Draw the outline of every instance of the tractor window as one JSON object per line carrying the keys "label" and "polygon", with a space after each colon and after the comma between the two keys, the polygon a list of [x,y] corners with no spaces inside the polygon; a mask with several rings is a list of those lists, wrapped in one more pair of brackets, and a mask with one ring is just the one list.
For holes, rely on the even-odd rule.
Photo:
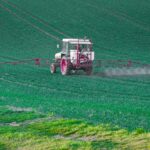
{"label": "tractor window", "polygon": [[91,49],[91,45],[87,44],[83,44],[79,47],[81,47],[81,50],[90,51]]}
{"label": "tractor window", "polygon": [[79,44],[79,47],[78,46],[78,44],[70,44],[70,42],[68,46],[69,50],[77,50],[77,48],[79,48],[79,52],[80,51],[84,50],[85,51],[91,51],[92,48],[90,44]]}
{"label": "tractor window", "polygon": [[69,44],[69,50],[76,50],[77,48],[77,44]]}
{"label": "tractor window", "polygon": [[63,52],[67,52],[68,50],[68,43],[64,42],[63,45],[63,49],[62,50]]}

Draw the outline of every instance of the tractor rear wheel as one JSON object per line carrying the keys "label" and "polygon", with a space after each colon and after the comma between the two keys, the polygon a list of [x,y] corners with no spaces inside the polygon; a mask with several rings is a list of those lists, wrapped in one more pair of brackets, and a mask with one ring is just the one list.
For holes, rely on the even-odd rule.
{"label": "tractor rear wheel", "polygon": [[52,63],[50,67],[50,70],[51,74],[57,73],[56,72],[56,67],[55,63]]}
{"label": "tractor rear wheel", "polygon": [[63,56],[60,63],[60,67],[62,75],[69,75],[71,70],[71,62],[68,60],[67,59],[65,56]]}

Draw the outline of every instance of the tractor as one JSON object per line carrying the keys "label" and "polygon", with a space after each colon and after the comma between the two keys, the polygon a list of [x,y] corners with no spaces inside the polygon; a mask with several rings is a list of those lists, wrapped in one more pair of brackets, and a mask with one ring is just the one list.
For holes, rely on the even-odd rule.
{"label": "tractor", "polygon": [[72,72],[76,72],[78,70],[82,70],[88,75],[90,75],[92,73],[94,57],[94,53],[92,48],[92,44],[91,40],[87,39],[63,39],[62,42],[62,48],[61,52],[55,54],[55,58],[53,62],[52,64],[51,62],[50,69],[51,73],[53,74],[55,73],[57,68],[60,67],[61,73],[63,75],[68,75]]}

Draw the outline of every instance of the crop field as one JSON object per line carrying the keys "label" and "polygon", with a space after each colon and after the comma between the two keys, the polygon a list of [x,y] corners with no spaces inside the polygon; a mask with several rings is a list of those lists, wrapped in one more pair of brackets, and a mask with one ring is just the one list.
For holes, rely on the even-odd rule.
{"label": "crop field", "polygon": [[[83,149],[98,149],[102,148],[109,149],[150,149],[150,135],[150,76],[146,75],[136,76],[99,76],[95,74],[88,76],[81,74],[66,76],[62,76],[59,71],[55,75],[51,75],[48,66],[36,66],[33,61],[28,63],[15,65],[10,64],[0,65],[0,149]],[[111,60],[126,60],[139,61],[146,64],[150,64],[150,0],[125,0],[127,1],[113,0],[109,1],[103,0],[97,0],[93,1],[87,0],[83,1],[79,0],[55,0],[51,1],[47,0],[44,1],[40,0],[0,0],[0,62],[8,62],[36,58],[48,58],[53,59],[56,52],[58,52],[56,45],[60,43],[60,39],[69,37],[78,38],[82,38],[86,36],[93,39],[93,48],[96,55],[96,59]]]}

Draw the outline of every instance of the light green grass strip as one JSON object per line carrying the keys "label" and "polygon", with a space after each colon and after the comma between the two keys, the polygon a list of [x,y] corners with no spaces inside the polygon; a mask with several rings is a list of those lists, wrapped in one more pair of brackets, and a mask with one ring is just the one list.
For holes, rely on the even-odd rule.
{"label": "light green grass strip", "polygon": [[79,120],[57,119],[56,120],[48,121],[37,122],[23,126],[17,127],[5,126],[1,127],[0,132],[0,146],[4,149],[35,149],[39,150],[44,149],[98,149],[102,148],[111,149],[150,149],[150,133],[145,133],[143,129],[138,129],[135,131],[130,132],[126,130],[116,127],[112,127],[108,125],[96,125],[90,124]]}

